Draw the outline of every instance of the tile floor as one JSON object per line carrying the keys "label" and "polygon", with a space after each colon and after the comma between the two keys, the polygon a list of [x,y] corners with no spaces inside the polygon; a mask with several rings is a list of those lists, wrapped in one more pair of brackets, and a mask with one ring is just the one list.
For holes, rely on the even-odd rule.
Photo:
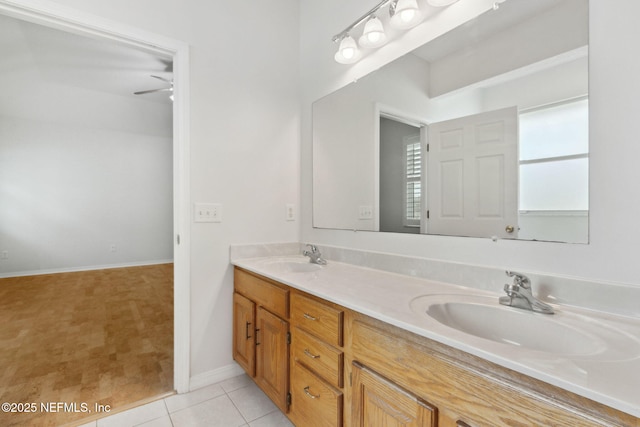
{"label": "tile floor", "polygon": [[170,396],[133,409],[93,421],[79,427],[132,427],[136,426],[153,427],[197,427],[201,426],[212,427],[293,427],[292,423],[287,419],[249,377],[243,375],[196,390],[186,394]]}

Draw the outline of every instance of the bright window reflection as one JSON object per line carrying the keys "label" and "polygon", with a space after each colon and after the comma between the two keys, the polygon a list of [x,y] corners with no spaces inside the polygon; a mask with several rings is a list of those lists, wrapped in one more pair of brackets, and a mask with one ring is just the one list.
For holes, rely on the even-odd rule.
{"label": "bright window reflection", "polygon": [[588,102],[587,98],[537,109],[520,114],[520,176],[519,203],[521,211],[588,211]]}
{"label": "bright window reflection", "polygon": [[520,114],[519,126],[520,138],[520,160],[530,160],[588,153],[588,98],[543,108]]}
{"label": "bright window reflection", "polygon": [[568,160],[520,165],[520,210],[588,210],[588,159],[574,159]]}

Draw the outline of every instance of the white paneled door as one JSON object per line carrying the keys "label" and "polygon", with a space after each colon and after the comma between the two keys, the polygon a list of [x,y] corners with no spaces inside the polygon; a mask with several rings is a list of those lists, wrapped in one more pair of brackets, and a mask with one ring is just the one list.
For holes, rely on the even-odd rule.
{"label": "white paneled door", "polygon": [[457,235],[479,237],[517,238],[518,228],[518,131],[517,108],[512,107],[450,120],[429,125],[428,132],[429,149],[427,171],[427,207],[429,213],[426,231],[430,234]]}

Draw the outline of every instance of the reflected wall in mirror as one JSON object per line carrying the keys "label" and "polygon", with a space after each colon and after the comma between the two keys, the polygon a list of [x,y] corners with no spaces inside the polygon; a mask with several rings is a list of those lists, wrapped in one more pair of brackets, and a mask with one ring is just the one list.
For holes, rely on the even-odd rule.
{"label": "reflected wall in mirror", "polygon": [[340,229],[588,243],[588,0],[510,0],[491,10],[313,104],[313,227]]}

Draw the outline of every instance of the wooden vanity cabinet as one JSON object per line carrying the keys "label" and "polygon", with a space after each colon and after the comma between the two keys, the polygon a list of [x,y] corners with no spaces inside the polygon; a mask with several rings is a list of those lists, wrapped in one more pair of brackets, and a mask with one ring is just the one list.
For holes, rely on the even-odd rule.
{"label": "wooden vanity cabinet", "polygon": [[288,318],[289,308],[289,289],[285,286],[237,268],[234,270],[233,351],[233,358],[284,413],[288,412],[289,390],[289,349],[290,339]]}
{"label": "wooden vanity cabinet", "polygon": [[387,426],[422,427],[504,427],[511,426],[600,427],[640,427],[640,419],[477,357],[259,276],[236,268],[234,303],[234,358],[297,427]]}

